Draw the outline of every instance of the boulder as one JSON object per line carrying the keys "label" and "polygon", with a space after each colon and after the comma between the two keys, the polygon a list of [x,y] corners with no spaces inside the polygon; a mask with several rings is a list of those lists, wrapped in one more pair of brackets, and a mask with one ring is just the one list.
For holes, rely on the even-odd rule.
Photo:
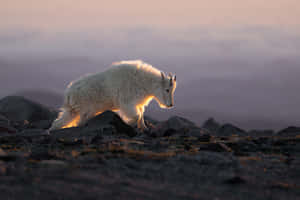
{"label": "boulder", "polygon": [[246,131],[231,124],[225,124],[223,125],[218,129],[217,134],[219,136],[226,136],[237,135],[242,136],[247,134]]}
{"label": "boulder", "polygon": [[9,121],[6,117],[0,114],[0,124],[3,125],[1,124],[9,125],[10,122]]}
{"label": "boulder", "polygon": [[15,133],[17,130],[15,128],[11,127],[10,122],[5,116],[1,115],[0,116],[0,133]]}
{"label": "boulder", "polygon": [[[8,120],[16,122],[25,121],[29,123],[37,123],[43,120],[53,121],[56,117],[57,116],[57,112],[46,107],[38,103],[31,101],[20,96],[8,96],[0,100],[0,113],[6,117]],[[45,127],[48,127],[48,125],[43,125],[41,126]]]}
{"label": "boulder", "polygon": [[178,135],[193,136],[197,137],[209,133],[208,131],[202,128],[199,128],[196,124],[189,120],[178,116],[173,116],[168,119],[168,120],[160,122],[157,123],[152,131],[152,134],[156,136],[169,136]]}
{"label": "boulder", "polygon": [[105,112],[96,116],[88,121],[85,125],[81,126],[62,129],[50,131],[50,139],[52,143],[57,142],[68,146],[72,146],[82,144],[96,144],[100,143],[104,140],[113,137],[126,136],[133,137],[137,135],[137,133],[134,128],[128,125],[115,113],[110,111]]}
{"label": "boulder", "polygon": [[26,125],[25,126],[26,130],[27,128],[34,129],[49,129],[51,126],[54,119],[50,119],[48,120],[43,120],[35,121]]}
{"label": "boulder", "polygon": [[256,129],[254,130],[250,130],[249,132],[249,136],[258,136],[256,137],[265,136],[272,136],[276,133],[272,130],[270,129],[260,130],[256,130]]}
{"label": "boulder", "polygon": [[279,131],[277,134],[277,135],[282,136],[293,136],[300,135],[300,127],[291,126],[289,127]]}
{"label": "boulder", "polygon": [[165,131],[168,129],[178,130],[183,129],[188,129],[197,128],[197,126],[192,122],[187,119],[177,116],[172,116],[174,117],[170,117],[168,120],[160,122],[156,124],[156,129],[164,132]]}
{"label": "boulder", "polygon": [[216,122],[214,118],[210,118],[204,122],[202,126],[202,128],[206,129],[212,133],[217,133],[217,132],[221,126],[218,122]]}
{"label": "boulder", "polygon": [[129,136],[134,136],[137,134],[134,128],[129,125],[122,120],[119,115],[114,112],[110,111],[106,111],[96,116],[88,121],[84,126],[85,127],[88,129],[92,129],[107,128],[111,127],[115,128],[118,133],[125,134]]}
{"label": "boulder", "polygon": [[153,125],[155,125],[159,123],[159,121],[152,118],[153,117],[148,116],[144,116],[144,119],[145,123],[149,123]]}

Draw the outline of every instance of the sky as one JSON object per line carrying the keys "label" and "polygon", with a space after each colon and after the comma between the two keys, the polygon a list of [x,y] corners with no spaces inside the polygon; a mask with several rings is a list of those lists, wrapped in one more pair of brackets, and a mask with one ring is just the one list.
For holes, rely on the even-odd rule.
{"label": "sky", "polygon": [[262,128],[270,128],[279,129],[289,125],[300,125],[300,96],[299,92],[300,56],[300,2],[296,0],[275,0],[271,1],[251,0],[228,0],[224,1],[214,0],[207,1],[197,0],[178,1],[174,0],[153,1],[133,0],[122,1],[80,0],[28,0],[24,1],[10,0],[0,0],[0,97],[13,94],[37,93],[34,97],[41,92],[61,95],[69,82],[81,75],[105,70],[112,62],[131,59],[141,59],[166,72],[177,73],[178,85],[175,95],[175,108],[171,110],[162,110],[155,104],[150,106],[146,113],[155,117],[167,118],[171,115],[180,115],[200,124],[209,117],[214,117],[217,121],[233,123],[245,129]]}

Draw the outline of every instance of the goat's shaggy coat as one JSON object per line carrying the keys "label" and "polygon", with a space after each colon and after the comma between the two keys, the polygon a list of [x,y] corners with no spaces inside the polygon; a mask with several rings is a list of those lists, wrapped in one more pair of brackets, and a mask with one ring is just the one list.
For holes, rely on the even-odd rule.
{"label": "goat's shaggy coat", "polygon": [[56,129],[80,125],[84,124],[88,119],[106,110],[119,111],[121,117],[127,122],[132,125],[136,125],[141,129],[146,128],[143,118],[144,109],[154,97],[161,107],[171,107],[174,105],[173,100],[173,96],[176,86],[176,76],[168,75],[167,77],[164,73],[150,65],[138,60],[136,61],[124,61],[116,63],[107,70],[103,72],[85,76],[73,82],[71,82],[65,92],[64,103],[61,109],[62,110],[58,118],[52,124],[51,130]]}

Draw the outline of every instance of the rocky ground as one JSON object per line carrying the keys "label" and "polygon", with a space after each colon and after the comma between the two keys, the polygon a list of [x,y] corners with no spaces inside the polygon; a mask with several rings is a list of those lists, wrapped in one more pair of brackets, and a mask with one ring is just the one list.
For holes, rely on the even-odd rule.
{"label": "rocky ground", "polygon": [[166,121],[159,122],[149,118],[145,118],[150,130],[144,133],[140,133],[126,124],[115,114],[108,111],[90,120],[85,126],[54,131],[47,131],[57,112],[41,105],[27,100],[21,97],[6,97],[0,101],[0,199],[6,200],[25,199],[152,199],[208,199],[216,200],[231,199],[259,199],[263,200],[272,199],[300,199],[300,128],[294,127],[289,127],[278,132],[270,130],[258,130],[246,131],[229,124],[219,124],[213,119],[207,120],[202,127],[198,127],[192,122],[180,117],[175,116]]}

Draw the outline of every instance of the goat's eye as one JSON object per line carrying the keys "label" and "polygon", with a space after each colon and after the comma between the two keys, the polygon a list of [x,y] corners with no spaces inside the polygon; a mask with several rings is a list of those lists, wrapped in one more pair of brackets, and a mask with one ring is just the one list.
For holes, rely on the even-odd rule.
{"label": "goat's eye", "polygon": [[167,90],[165,91],[169,93],[169,89],[165,89]]}

